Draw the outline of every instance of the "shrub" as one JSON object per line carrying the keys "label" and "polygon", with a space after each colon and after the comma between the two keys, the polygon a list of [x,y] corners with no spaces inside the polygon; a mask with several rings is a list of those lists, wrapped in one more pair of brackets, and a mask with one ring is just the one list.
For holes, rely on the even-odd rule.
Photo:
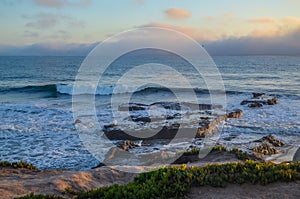
{"label": "shrub", "polygon": [[1,162],[0,163],[0,167],[8,167],[17,169],[18,168],[24,168],[32,170],[38,170],[36,169],[38,168],[33,165],[26,162],[21,161],[19,162],[12,162],[12,163],[5,161]]}
{"label": "shrub", "polygon": [[277,181],[290,181],[299,180],[300,162],[276,165],[271,163],[263,163],[255,162],[251,160],[248,160],[244,163],[230,163],[221,165],[215,164],[208,165],[204,167],[191,167],[187,168],[185,165],[174,167],[165,167],[152,172],[143,173],[136,177],[134,181],[126,185],[114,185],[109,187],[105,187],[77,194],[79,199],[83,199],[88,198],[92,199],[101,198],[158,198],[177,197],[184,196],[192,186],[198,186],[209,185],[217,187],[224,187],[226,183],[236,183],[241,184],[246,182],[251,183],[259,183],[263,185]]}

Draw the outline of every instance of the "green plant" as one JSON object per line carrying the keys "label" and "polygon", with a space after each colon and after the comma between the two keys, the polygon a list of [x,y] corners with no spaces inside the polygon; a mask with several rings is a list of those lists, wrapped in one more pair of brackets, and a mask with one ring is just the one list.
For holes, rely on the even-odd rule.
{"label": "green plant", "polygon": [[[252,160],[246,160],[245,163],[240,162],[236,163],[218,164],[209,164],[203,167],[195,166],[187,167],[187,165],[165,167],[138,175],[133,181],[125,185],[115,185],[100,188],[78,193],[74,192],[75,196],[79,199],[118,198],[155,198],[182,197],[187,193],[191,187],[195,187],[207,185],[218,187],[223,187],[228,183],[236,183],[240,184],[244,183],[263,184],[263,185],[278,181],[284,181],[288,182],[300,180],[300,162],[295,162],[287,164],[274,164],[270,162],[256,162]],[[32,195],[21,197],[21,199],[60,199],[60,197],[51,195]],[[232,149],[233,152],[238,153],[237,149]]]}
{"label": "green plant", "polygon": [[33,193],[29,194],[29,195],[17,198],[18,199],[63,199],[63,198],[58,196],[52,195],[34,195],[34,193]]}
{"label": "green plant", "polygon": [[97,198],[153,198],[160,197],[158,198],[177,197],[184,196],[192,186],[198,186],[209,185],[217,187],[221,187],[225,186],[225,183],[236,183],[241,184],[246,182],[253,183],[267,184],[277,181],[292,181],[300,179],[299,171],[300,169],[300,164],[299,162],[286,165],[283,164],[277,165],[270,163],[261,163],[250,160],[246,160],[246,163],[230,163],[221,165],[215,164],[208,165],[204,167],[187,167],[183,165],[179,167],[167,167],[141,174],[135,178],[134,182],[122,186],[116,185],[79,193],[77,198],[81,199],[90,198],[90,199]]}
{"label": "green plant", "polygon": [[38,168],[33,165],[26,162],[21,161],[19,162],[12,162],[12,163],[5,161],[1,162],[0,163],[0,167],[8,167],[17,169],[18,168],[24,168],[32,170],[38,170],[36,169]]}
{"label": "green plant", "polygon": [[185,156],[190,155],[198,155],[200,150],[198,148],[194,147],[191,148],[191,149],[184,152],[183,155],[187,155]]}

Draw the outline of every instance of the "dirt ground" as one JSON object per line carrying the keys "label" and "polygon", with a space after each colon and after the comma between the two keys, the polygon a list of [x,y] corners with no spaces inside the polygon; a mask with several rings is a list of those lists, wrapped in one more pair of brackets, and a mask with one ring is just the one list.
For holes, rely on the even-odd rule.
{"label": "dirt ground", "polygon": [[235,199],[300,199],[300,182],[296,182],[288,183],[282,182],[280,183],[274,183],[266,185],[267,186],[259,185],[245,184],[241,185],[235,184],[229,184],[224,188],[216,188],[209,186],[200,187],[196,188],[192,188],[191,192],[184,198],[195,199]]}

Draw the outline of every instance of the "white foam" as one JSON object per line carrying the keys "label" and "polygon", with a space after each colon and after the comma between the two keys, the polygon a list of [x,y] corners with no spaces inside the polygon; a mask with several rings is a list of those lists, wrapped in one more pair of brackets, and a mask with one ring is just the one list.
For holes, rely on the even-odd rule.
{"label": "white foam", "polygon": [[[124,85],[122,86],[119,85],[116,90],[114,86],[98,86],[96,89],[95,86],[87,85],[81,85],[76,87],[76,94],[78,95],[82,95],[86,94],[91,95],[97,94],[95,95],[105,95],[118,94],[131,93],[141,91],[145,89],[147,87],[143,87],[136,89],[136,87],[132,87]],[[72,95],[74,94],[73,85],[71,85],[57,84],[56,87],[58,93]]]}

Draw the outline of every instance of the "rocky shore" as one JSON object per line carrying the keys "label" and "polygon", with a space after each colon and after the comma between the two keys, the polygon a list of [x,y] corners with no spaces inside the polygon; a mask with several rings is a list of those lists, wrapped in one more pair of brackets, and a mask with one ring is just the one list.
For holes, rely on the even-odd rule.
{"label": "rocky shore", "polygon": [[[155,167],[135,166],[125,168],[133,172],[122,172],[122,166],[111,166],[113,167],[102,166],[104,167],[83,171],[49,170],[43,170],[20,168],[0,167],[0,188],[1,198],[5,199],[9,199],[26,195],[33,193],[37,195],[39,194],[46,195],[48,194],[57,196],[68,199],[70,198],[74,198],[77,193],[115,184],[124,185],[133,181],[135,177],[139,175],[135,172],[145,172],[153,170]],[[227,183],[225,188],[216,188],[209,186],[192,187],[188,194],[183,198],[196,198],[217,197],[222,195],[222,198],[244,198],[263,197],[280,198],[284,196],[287,198],[296,198],[300,197],[299,181],[290,183],[282,182],[278,182],[266,185],[245,183],[241,185],[233,183]],[[187,167],[195,168],[196,167],[203,167],[207,165],[216,165],[232,163],[239,163],[244,164],[245,160],[241,159],[236,153],[226,150],[222,147],[216,147],[203,159],[192,163],[188,163]],[[299,161],[300,157],[299,156],[295,158]],[[250,192],[250,195],[245,194]]]}
{"label": "rocky shore", "polygon": [[[212,135],[215,131],[220,123],[229,119],[237,119],[243,116],[243,111],[238,109],[222,112],[220,105],[179,103],[161,102],[149,105],[143,104],[135,104],[123,105],[119,107],[119,111],[129,111],[130,115],[126,120],[135,122],[142,128],[138,129],[130,129],[130,126],[116,123],[105,125],[103,130],[108,138],[117,141],[117,146],[111,150],[108,156],[113,156],[122,151],[129,151],[158,140],[169,140],[174,138],[180,129],[182,137],[176,138],[183,138],[187,137],[201,140]],[[54,170],[39,170],[27,164],[23,163],[21,168],[14,168],[13,164],[6,164],[0,165],[0,198],[7,199],[27,195],[31,193],[40,194],[49,194],[59,196],[65,198],[74,198],[74,193],[85,191],[115,184],[122,185],[132,182],[139,172],[145,172],[153,170],[157,166],[106,166],[105,161],[92,169],[84,171]],[[173,162],[174,167],[186,163],[188,168],[197,167],[203,167],[208,164],[213,165],[217,165],[231,163],[241,163],[243,164],[249,160],[257,162],[267,162],[286,165],[292,162],[296,162],[300,161],[300,151],[298,147],[290,146],[271,134],[262,137],[254,142],[252,147],[245,151],[235,148],[226,148],[220,145],[206,149],[210,151],[207,155],[201,156],[202,151],[196,147],[192,146],[184,151],[180,157]],[[229,184],[224,188],[214,188],[210,186],[205,186],[193,188],[184,198],[216,198],[220,197],[225,198],[256,198],[261,197],[265,198],[269,197],[274,198],[300,198],[299,181],[287,183],[283,182],[278,182],[264,186],[257,184],[245,184],[241,185],[233,184]],[[241,105],[253,108],[262,108],[266,106],[274,105],[278,103],[278,97],[261,93],[253,93],[253,98],[241,101]],[[146,114],[145,113],[153,107],[162,107],[167,111],[164,117],[151,117]],[[152,131],[160,130],[155,135],[141,139],[139,135],[146,132],[150,127]],[[188,118],[188,122],[179,124],[179,119]],[[195,112],[185,111],[196,109],[199,110]],[[158,153],[159,157],[164,153]],[[80,124],[80,120],[75,123]],[[130,135],[126,134],[130,131]]]}
{"label": "rocky shore", "polygon": [[[173,139],[176,135],[176,138],[202,138],[206,136],[211,135],[219,123],[229,118],[240,118],[243,114],[242,110],[237,109],[229,111],[228,113],[218,114],[212,110],[221,109],[222,105],[200,104],[183,103],[161,102],[149,105],[133,103],[126,105],[119,106],[119,111],[128,111],[131,115],[127,119],[139,124],[140,129],[131,129],[130,126],[120,124],[120,125],[113,124],[105,125],[103,130],[107,138],[111,140],[141,140],[141,135],[147,135],[147,133],[151,135],[151,132],[158,132],[154,135],[142,139],[144,140]],[[164,117],[160,117],[150,118],[145,112],[154,106],[161,107],[168,111],[167,115]],[[189,120],[184,123],[179,122],[185,118],[189,118]],[[195,112],[185,112],[185,110],[199,110]],[[178,134],[180,128],[180,134]]]}

